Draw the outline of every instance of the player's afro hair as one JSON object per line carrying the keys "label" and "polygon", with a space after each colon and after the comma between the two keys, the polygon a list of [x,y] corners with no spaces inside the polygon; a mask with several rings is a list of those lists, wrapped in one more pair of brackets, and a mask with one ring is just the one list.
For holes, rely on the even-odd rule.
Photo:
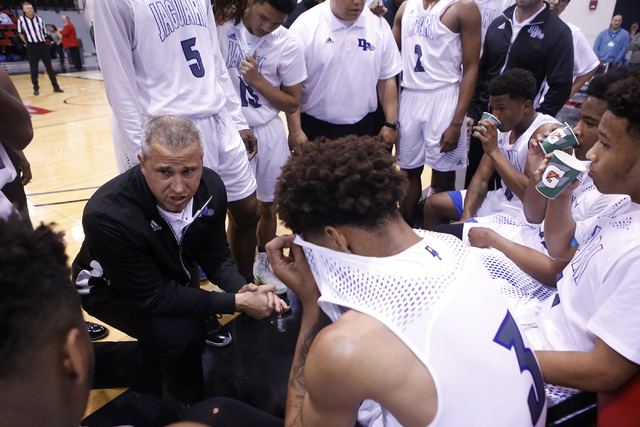
{"label": "player's afro hair", "polygon": [[536,94],[536,80],[532,73],[523,69],[515,68],[504,72],[504,73],[495,77],[489,82],[488,91],[490,96],[494,96],[509,95],[510,99],[525,101],[529,100],[534,101]]}
{"label": "player's afro hair", "polygon": [[618,117],[627,119],[628,123],[626,131],[630,135],[640,143],[640,71],[636,71],[634,74],[615,83],[608,89],[607,96],[608,108],[612,113]]}
{"label": "player's afro hair", "polygon": [[293,232],[315,235],[322,233],[325,226],[350,226],[366,229],[376,229],[384,220],[399,214],[398,202],[405,196],[408,185],[407,175],[395,165],[394,157],[386,150],[381,142],[369,136],[359,137],[352,135],[335,140],[319,139],[304,146],[296,156],[292,156],[283,168],[275,190],[275,206],[280,218]]}

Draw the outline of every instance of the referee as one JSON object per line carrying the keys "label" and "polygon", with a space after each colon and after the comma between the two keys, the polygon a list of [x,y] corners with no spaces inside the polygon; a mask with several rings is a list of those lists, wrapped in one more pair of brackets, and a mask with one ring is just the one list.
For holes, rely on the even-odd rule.
{"label": "referee", "polygon": [[54,91],[60,93],[64,91],[59,87],[54,71],[52,67],[51,60],[48,49],[45,43],[45,24],[42,18],[35,16],[34,7],[26,1],[23,5],[24,15],[18,18],[18,33],[26,45],[28,58],[30,67],[31,78],[34,90],[34,95],[39,95],[38,72],[38,64],[41,58],[51,81]]}

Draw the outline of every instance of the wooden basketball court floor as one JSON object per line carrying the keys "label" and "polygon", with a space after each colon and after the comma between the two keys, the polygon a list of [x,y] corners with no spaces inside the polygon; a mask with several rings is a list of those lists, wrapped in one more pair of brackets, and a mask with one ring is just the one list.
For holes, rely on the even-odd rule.
{"label": "wooden basketball court floor", "polygon": [[[33,96],[30,75],[10,75],[23,101],[31,112],[34,131],[34,139],[24,151],[31,164],[32,180],[25,188],[31,218],[34,225],[43,222],[47,224],[55,223],[55,229],[64,233],[67,253],[70,264],[79,250],[84,238],[81,220],[84,206],[96,189],[117,174],[112,143],[108,102],[99,71],[89,71],[81,73],[73,73],[74,77],[58,74],[58,81],[65,93],[54,93],[47,76],[43,73],[39,75],[40,96]],[[87,416],[124,392],[126,389],[92,390],[87,411]],[[108,325],[110,332],[107,341],[127,341],[132,339],[125,334]],[[104,323],[84,313],[85,319],[99,323]],[[430,174],[427,170],[422,183],[429,183]],[[277,233],[283,233],[287,230],[280,225]],[[222,323],[228,322],[232,316],[223,317]],[[213,289],[215,285],[207,284],[204,288]]]}

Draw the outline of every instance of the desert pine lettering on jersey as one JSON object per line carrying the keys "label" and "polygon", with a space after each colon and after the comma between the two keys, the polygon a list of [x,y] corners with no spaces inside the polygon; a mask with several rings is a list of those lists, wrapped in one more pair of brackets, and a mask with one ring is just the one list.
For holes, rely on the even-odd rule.
{"label": "desert pine lettering on jersey", "polygon": [[148,4],[158,27],[158,35],[161,41],[163,41],[179,28],[191,25],[195,25],[205,27],[207,26],[207,13],[203,6],[203,3],[193,0],[166,0]]}

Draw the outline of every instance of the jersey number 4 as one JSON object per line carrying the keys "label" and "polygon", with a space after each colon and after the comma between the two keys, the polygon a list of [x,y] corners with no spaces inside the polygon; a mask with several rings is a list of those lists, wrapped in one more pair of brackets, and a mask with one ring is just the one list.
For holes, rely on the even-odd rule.
{"label": "jersey number 4", "polygon": [[545,400],[544,380],[538,364],[533,352],[525,345],[517,325],[511,314],[508,311],[493,341],[509,350],[514,347],[521,373],[528,370],[532,375],[534,384],[531,387],[528,398],[528,405],[533,425],[536,425],[544,408]]}
{"label": "jersey number 4", "polygon": [[198,50],[193,49],[196,42],[196,37],[184,40],[181,43],[183,51],[185,58],[188,62],[195,59],[196,62],[189,65],[190,70],[195,77],[200,78],[204,77],[205,71],[200,53]]}

